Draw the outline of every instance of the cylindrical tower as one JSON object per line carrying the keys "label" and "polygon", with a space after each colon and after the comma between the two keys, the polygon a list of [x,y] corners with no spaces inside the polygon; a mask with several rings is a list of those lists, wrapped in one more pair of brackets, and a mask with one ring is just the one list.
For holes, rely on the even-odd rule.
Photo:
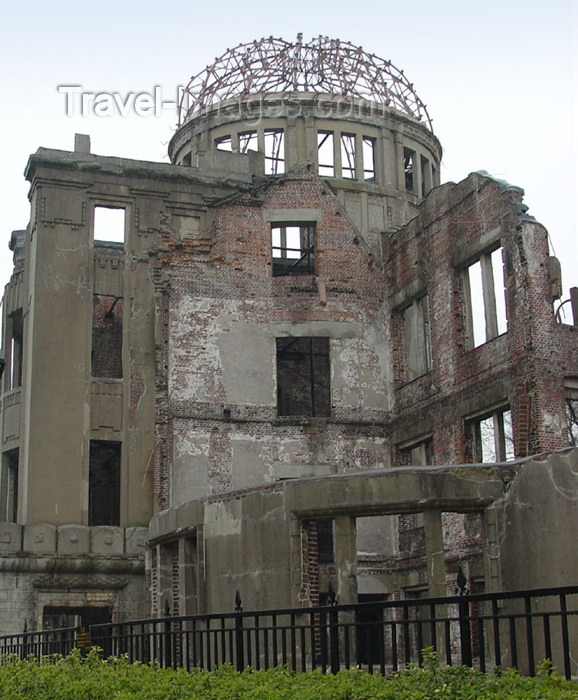
{"label": "cylindrical tower", "polygon": [[229,50],[203,71],[191,78],[182,95],[178,128],[169,145],[169,155],[173,164],[195,165],[197,152],[215,149],[239,152],[258,151],[264,154],[264,175],[280,175],[304,164],[311,164],[323,178],[327,179],[360,225],[366,217],[353,211],[359,207],[368,212],[367,196],[387,196],[387,219],[380,228],[391,231],[410,219],[416,206],[432,187],[438,184],[442,149],[434,134],[426,108],[403,73],[391,64],[347,42],[320,37],[306,44],[299,35],[295,44],[271,37]]}

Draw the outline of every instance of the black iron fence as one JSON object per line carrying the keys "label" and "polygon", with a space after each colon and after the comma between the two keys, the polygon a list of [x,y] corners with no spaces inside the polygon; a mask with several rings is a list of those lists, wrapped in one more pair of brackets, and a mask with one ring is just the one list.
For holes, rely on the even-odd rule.
{"label": "black iron fence", "polygon": [[89,645],[88,634],[78,627],[66,627],[35,632],[24,632],[17,634],[0,636],[0,654],[3,659],[11,659],[15,658],[23,660],[32,657],[38,659],[56,654],[66,656],[76,647]]}
{"label": "black iron fence", "polygon": [[[240,670],[245,668],[264,669],[285,665],[296,672],[306,672],[315,669],[334,673],[341,669],[356,667],[385,674],[413,664],[422,665],[422,649],[431,645],[445,664],[466,664],[490,673],[495,668],[515,667],[527,675],[535,675],[538,663],[548,658],[567,679],[578,675],[578,586],[561,588],[520,591],[509,593],[461,595],[457,597],[374,601],[368,603],[250,612],[243,612],[239,595],[234,613],[158,618],[90,626],[90,643],[103,649],[105,655],[127,655],[130,660],[158,664],[164,667],[211,670],[228,663]],[[0,653],[15,653],[22,658],[33,653],[50,653],[51,635],[73,633],[73,629],[0,637]]]}

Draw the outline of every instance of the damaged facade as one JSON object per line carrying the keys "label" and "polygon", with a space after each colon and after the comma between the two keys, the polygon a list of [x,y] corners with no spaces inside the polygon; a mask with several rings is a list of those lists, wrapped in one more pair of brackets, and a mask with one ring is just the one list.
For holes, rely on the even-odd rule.
{"label": "damaged facade", "polygon": [[[571,527],[577,483],[574,452],[535,457],[574,446],[578,399],[577,294],[574,323],[561,323],[554,313],[562,293],[558,262],[549,256],[546,230],[527,213],[522,190],[476,172],[458,184],[438,182],[442,152],[423,106],[401,73],[349,44],[320,39],[308,44],[264,40],[229,52],[212,67],[213,85],[200,73],[189,86],[181,124],[169,146],[171,165],[93,155],[87,137],[78,136],[72,153],[41,148],[29,159],[31,218],[27,230],[13,232],[14,273],[4,295],[1,495],[0,630],[5,633],[77,620],[88,621],[229,610],[239,589],[247,610],[323,602],[330,582],[342,601],[452,593],[459,565],[475,591],[573,583],[578,573],[565,544],[554,545],[555,514]],[[346,85],[339,82],[334,59],[350,60],[366,61]],[[257,54],[260,61],[249,78],[232,58]],[[314,66],[325,66],[323,81],[311,81]],[[530,510],[531,535],[524,526],[522,503]],[[534,572],[536,556],[551,562]],[[371,75],[369,94],[360,76]]]}

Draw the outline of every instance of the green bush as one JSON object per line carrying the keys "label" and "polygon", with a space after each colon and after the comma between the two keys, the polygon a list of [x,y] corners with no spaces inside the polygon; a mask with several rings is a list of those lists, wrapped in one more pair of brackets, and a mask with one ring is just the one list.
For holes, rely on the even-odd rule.
{"label": "green bush", "polygon": [[537,678],[525,678],[510,670],[500,674],[486,675],[465,667],[443,667],[432,649],[424,651],[424,668],[412,668],[392,674],[388,679],[378,675],[370,675],[359,670],[343,671],[334,676],[314,672],[306,674],[295,674],[284,668],[267,671],[246,670],[240,674],[226,665],[213,672],[195,670],[191,672],[166,670],[140,664],[130,664],[126,658],[102,660],[95,650],[84,659],[79,652],[66,657],[52,657],[40,661],[13,661],[6,659],[0,669],[0,697],[4,700],[150,700],[182,700],[188,698],[199,700],[385,700],[478,699],[495,700],[526,698],[555,699],[578,698],[578,686],[561,678],[547,662],[542,665]]}

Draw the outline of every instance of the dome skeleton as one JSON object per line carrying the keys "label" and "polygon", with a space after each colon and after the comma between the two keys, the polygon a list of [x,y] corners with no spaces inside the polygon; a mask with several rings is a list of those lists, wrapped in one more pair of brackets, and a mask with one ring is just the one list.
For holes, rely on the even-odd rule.
{"label": "dome skeleton", "polygon": [[192,77],[183,91],[179,106],[179,126],[218,103],[254,95],[309,93],[321,95],[344,96],[379,104],[388,109],[392,109],[419,121],[424,121],[433,132],[427,109],[402,71],[389,62],[365,51],[351,43],[320,36],[305,44],[300,33],[295,44],[271,37],[248,43],[227,51],[210,66]]}

